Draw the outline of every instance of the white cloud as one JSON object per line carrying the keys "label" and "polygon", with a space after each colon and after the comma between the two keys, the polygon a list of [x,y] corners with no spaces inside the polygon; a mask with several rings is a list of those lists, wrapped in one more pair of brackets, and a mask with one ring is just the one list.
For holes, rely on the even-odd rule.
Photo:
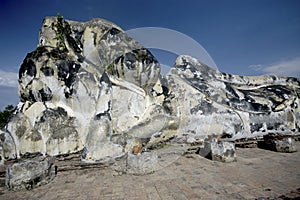
{"label": "white cloud", "polygon": [[296,77],[300,78],[300,57],[296,57],[288,60],[284,60],[270,65],[264,66],[259,64],[257,65],[252,65],[248,67],[254,70],[261,72],[265,74],[273,74],[279,76]]}
{"label": "white cloud", "polygon": [[259,64],[254,64],[256,65],[250,65],[249,68],[255,71],[261,71],[263,69],[263,65]]}
{"label": "white cloud", "polygon": [[9,72],[1,70],[0,71],[0,86],[11,87],[18,87],[18,74],[14,72]]}

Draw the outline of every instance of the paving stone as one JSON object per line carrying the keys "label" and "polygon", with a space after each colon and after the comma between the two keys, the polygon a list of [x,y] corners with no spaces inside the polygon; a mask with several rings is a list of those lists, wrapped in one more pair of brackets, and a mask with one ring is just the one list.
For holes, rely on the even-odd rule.
{"label": "paving stone", "polygon": [[155,186],[150,186],[145,189],[147,196],[148,199],[155,200],[159,200],[161,199],[157,191]]}
{"label": "paving stone", "polygon": [[[141,176],[137,176],[125,174],[116,176],[113,176],[114,171],[108,168],[104,169],[95,169],[79,170],[59,172],[54,180],[49,184],[41,186],[30,191],[19,191],[15,192],[7,190],[6,188],[0,187],[0,199],[10,200],[11,199],[44,199],[48,200],[67,199],[97,199],[101,200],[106,199],[161,199],[165,200],[182,199],[253,199],[261,197],[265,199],[269,197],[279,197],[299,188],[300,184],[300,173],[299,169],[300,161],[300,152],[296,152],[291,154],[281,153],[255,148],[248,149],[236,148],[238,158],[237,162],[227,163],[215,162],[201,157],[197,155],[190,157],[182,156],[173,163],[151,174]],[[300,142],[294,143],[299,150]]]}

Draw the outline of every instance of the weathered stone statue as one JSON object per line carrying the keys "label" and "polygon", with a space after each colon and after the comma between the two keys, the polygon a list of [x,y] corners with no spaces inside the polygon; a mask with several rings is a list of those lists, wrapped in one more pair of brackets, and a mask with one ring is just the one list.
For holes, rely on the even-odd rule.
{"label": "weathered stone statue", "polygon": [[83,150],[83,160],[90,162],[106,158],[121,156],[132,148],[136,138],[148,138],[165,128],[172,117],[166,113],[163,107],[162,88],[160,81],[160,65],[150,52],[125,34],[119,27],[105,20],[97,19],[84,23],[69,21],[65,21],[61,18],[47,17],[44,21],[40,33],[39,43],[37,49],[26,56],[19,72],[19,88],[20,102],[16,114],[7,127],[3,144],[3,157],[8,158],[22,157],[23,154],[40,152],[44,155],[57,155],[77,152]]}
{"label": "weathered stone statue", "polygon": [[270,132],[283,134],[298,134],[300,127],[300,110],[299,106],[300,86],[300,79],[271,76],[247,77],[226,74],[215,70],[188,56],[179,56],[170,72],[165,76],[160,75],[160,65],[151,52],[125,34],[121,28],[112,23],[102,19],[94,19],[88,22],[79,22],[64,20],[59,17],[46,17],[41,28],[38,46],[34,52],[28,53],[19,70],[19,92],[20,102],[13,117],[1,133],[1,160],[21,158],[25,155],[38,153],[53,156],[81,152],[83,162],[95,162],[115,159],[123,156],[138,146],[144,149],[152,148],[168,140],[190,143],[204,139],[213,134],[233,140],[261,136]]}

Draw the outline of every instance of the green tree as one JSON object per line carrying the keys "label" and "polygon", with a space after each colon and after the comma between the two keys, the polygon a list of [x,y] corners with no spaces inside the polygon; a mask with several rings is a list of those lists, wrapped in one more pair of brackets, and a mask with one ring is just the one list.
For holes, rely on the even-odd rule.
{"label": "green tree", "polygon": [[58,41],[58,46],[61,50],[65,50],[66,48],[65,42],[64,39],[64,34],[65,30],[64,25],[63,16],[59,13],[57,13],[57,21],[55,25],[56,29],[55,32],[56,30],[56,38]]}
{"label": "green tree", "polygon": [[3,111],[0,111],[0,129],[1,129],[7,124],[15,109],[16,108],[12,105],[7,105]]}

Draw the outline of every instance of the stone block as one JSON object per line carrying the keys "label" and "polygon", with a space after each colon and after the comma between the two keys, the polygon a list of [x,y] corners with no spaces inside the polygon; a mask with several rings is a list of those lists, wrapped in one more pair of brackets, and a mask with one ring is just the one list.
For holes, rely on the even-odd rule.
{"label": "stone block", "polygon": [[281,152],[288,152],[286,153],[292,152],[296,152],[297,150],[294,143],[295,143],[295,140],[293,138],[289,137],[290,138],[285,138],[282,140],[278,140],[274,141],[275,143],[276,151]]}
{"label": "stone block", "polygon": [[129,174],[138,175],[142,175],[152,173],[157,169],[158,165],[158,156],[156,152],[146,152],[142,153],[139,153],[136,155],[129,153],[126,161],[126,173]]}
{"label": "stone block", "polygon": [[28,160],[18,162],[11,165],[6,168],[6,178],[5,183],[8,189],[15,190],[25,190],[23,189],[29,190],[34,188],[48,183],[53,180],[56,174],[56,168],[54,164],[55,158],[53,157],[47,157],[45,158],[36,158]]}
{"label": "stone block", "polygon": [[270,134],[264,136],[264,148],[274,151],[288,153],[296,152],[297,150],[295,144],[295,139],[290,136],[286,136]]}
{"label": "stone block", "polygon": [[229,142],[225,141],[219,141],[216,139],[212,139],[214,140],[206,141],[204,143],[204,148],[200,149],[199,154],[204,157],[205,157],[214,161],[227,162],[231,162],[236,161],[236,154],[235,147],[234,143]]}

